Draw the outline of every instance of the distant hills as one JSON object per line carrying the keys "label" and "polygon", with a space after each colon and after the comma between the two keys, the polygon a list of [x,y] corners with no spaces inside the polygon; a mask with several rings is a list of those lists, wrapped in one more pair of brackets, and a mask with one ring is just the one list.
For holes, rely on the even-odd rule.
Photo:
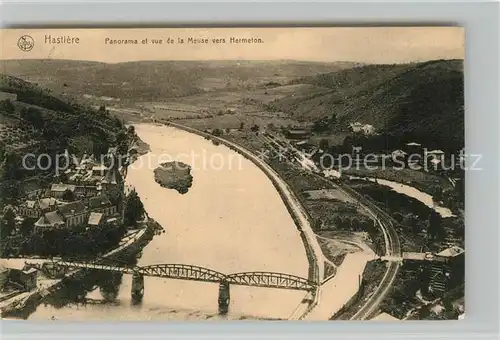
{"label": "distant hills", "polygon": [[[335,121],[330,128],[330,133],[346,128],[349,123],[356,122],[373,125],[377,132],[390,136],[423,142],[429,147],[455,149],[464,145],[464,81],[462,60],[438,60],[418,63],[387,65],[363,65],[349,62],[327,63],[292,61],[147,61],[112,64],[93,62],[57,60],[25,60],[21,61],[3,61],[4,72],[39,84],[59,97],[76,97],[79,101],[86,98],[91,102],[132,105],[142,102],[166,102],[203,93],[217,92],[234,93],[244,89],[249,103],[262,101],[253,89],[269,88],[269,99],[273,92],[283,88],[285,94],[261,103],[263,110],[283,112],[293,120],[311,123],[319,121]],[[304,84],[308,86],[290,87],[297,84]],[[210,96],[205,104],[210,107]]]}
{"label": "distant hills", "polygon": [[53,157],[67,149],[71,153],[80,155],[84,153],[100,155],[106,153],[109,147],[127,139],[126,130],[122,121],[103,110],[97,110],[74,102],[70,102],[53,96],[45,89],[15,77],[0,74],[0,92],[3,97],[10,96],[14,97],[0,101],[0,181],[22,179],[23,177],[36,174],[21,167],[21,158],[27,152],[38,154],[45,153]]}
{"label": "distant hills", "polygon": [[90,95],[94,97],[105,97],[110,100],[114,98],[123,101],[162,101],[168,98],[184,96],[216,90],[235,90],[257,86],[272,82],[279,84],[286,83],[298,77],[309,76],[321,73],[337,71],[357,64],[347,62],[331,63],[293,61],[146,61],[111,64],[95,62],[62,60],[8,60],[3,62],[3,73],[21,78],[39,84],[60,94],[73,95]]}
{"label": "distant hills", "polygon": [[373,125],[379,132],[411,138],[433,145],[453,148],[464,145],[464,81],[462,60],[438,60],[421,63],[392,65],[368,65],[297,79],[294,83],[306,83],[332,90],[309,98],[302,96],[291,96],[273,101],[269,104],[274,110],[285,111],[298,120],[312,121],[333,116],[342,123],[357,122]]}

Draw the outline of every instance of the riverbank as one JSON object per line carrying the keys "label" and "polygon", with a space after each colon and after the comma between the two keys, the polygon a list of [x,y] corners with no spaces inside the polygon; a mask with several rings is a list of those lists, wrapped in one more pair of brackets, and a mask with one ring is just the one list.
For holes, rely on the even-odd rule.
{"label": "riverbank", "polygon": [[[23,309],[27,306],[30,308],[36,307],[44,298],[52,294],[65,285],[68,280],[78,278],[78,276],[83,275],[84,270],[78,269],[67,273],[64,278],[44,280],[38,288],[32,291],[22,293],[8,300],[3,301],[0,305],[1,316],[18,315],[23,313]],[[128,252],[138,252],[143,246],[149,242],[157,231],[157,225],[152,221],[144,226],[145,227],[127,235],[121,240],[120,245],[116,248],[103,255],[102,258],[113,260]],[[32,260],[25,258],[16,260],[23,261],[28,263],[33,262],[39,262],[42,260]]]}

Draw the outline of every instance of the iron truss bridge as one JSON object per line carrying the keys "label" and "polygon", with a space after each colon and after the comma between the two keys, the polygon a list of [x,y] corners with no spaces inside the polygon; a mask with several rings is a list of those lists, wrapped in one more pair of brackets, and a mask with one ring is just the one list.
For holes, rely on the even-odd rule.
{"label": "iron truss bridge", "polygon": [[178,264],[160,264],[144,266],[136,266],[132,267],[110,261],[103,259],[93,261],[78,261],[56,260],[48,261],[41,265],[39,263],[32,265],[52,276],[55,276],[63,270],[75,270],[79,269],[111,271],[127,274],[176,279],[218,283],[225,282],[229,284],[249,286],[271,288],[298,290],[312,290],[316,288],[316,284],[304,278],[288,274],[261,271],[236,273],[227,275],[210,269],[194,265]]}

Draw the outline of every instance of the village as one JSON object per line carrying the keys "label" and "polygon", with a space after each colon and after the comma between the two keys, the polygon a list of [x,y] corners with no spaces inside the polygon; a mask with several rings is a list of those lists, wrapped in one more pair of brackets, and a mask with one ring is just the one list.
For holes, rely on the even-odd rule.
{"label": "village", "polygon": [[[98,161],[94,155],[84,155],[80,158],[70,157],[66,149],[65,153],[71,161],[68,167],[56,177],[54,183],[44,187],[38,178],[27,179],[22,185],[23,190],[17,207],[10,205],[5,208],[12,221],[13,227],[8,238],[4,238],[3,257],[8,258],[14,255],[14,259],[4,259],[0,267],[0,302],[7,302],[23,294],[31,296],[34,291],[52,287],[55,283],[54,278],[39,272],[39,268],[27,265],[24,260],[35,260],[47,257],[39,253],[43,250],[34,248],[34,253],[23,255],[22,250],[9,243],[9,239],[29,238],[34,235],[49,237],[59,232],[65,235],[77,234],[83,232],[93,233],[99,237],[113,235],[120,238],[114,249],[119,249],[137,239],[140,234],[135,226],[124,226],[125,209],[124,204],[125,197],[124,176],[127,168],[118,163],[117,147],[112,147]],[[136,145],[129,149],[126,162],[137,152]],[[95,255],[104,255],[109,249],[105,247]],[[102,240],[106,244],[115,240]],[[125,234],[116,231],[125,229]]]}
{"label": "village", "polygon": [[[93,227],[108,223],[117,225],[122,223],[123,206],[122,208],[123,181],[120,169],[114,166],[110,168],[96,161],[93,156],[84,155],[78,163],[74,157],[74,162],[64,173],[59,176],[60,182],[54,183],[48,188],[43,188],[32,185],[26,193],[26,199],[18,208],[16,219],[20,225],[26,218],[37,219],[34,224],[35,232],[40,229],[71,227],[85,224],[89,227]],[[116,149],[112,148],[105,159],[109,159],[114,156]]]}

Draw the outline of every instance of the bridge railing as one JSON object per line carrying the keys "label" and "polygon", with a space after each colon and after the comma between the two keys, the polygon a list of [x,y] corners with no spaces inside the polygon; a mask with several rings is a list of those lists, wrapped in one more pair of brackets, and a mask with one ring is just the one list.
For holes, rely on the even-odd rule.
{"label": "bridge railing", "polygon": [[47,262],[51,264],[56,268],[65,268],[74,269],[78,268],[94,270],[101,270],[119,272],[129,274],[139,274],[145,276],[159,277],[209,282],[227,282],[231,284],[262,287],[303,290],[315,290],[318,284],[305,278],[285,273],[256,271],[252,272],[242,272],[230,274],[225,274],[211,269],[193,265],[179,264],[160,264],[144,266],[127,266],[108,260],[103,262],[98,259],[93,261],[87,262],[83,261],[73,262],[66,259],[53,259]]}

